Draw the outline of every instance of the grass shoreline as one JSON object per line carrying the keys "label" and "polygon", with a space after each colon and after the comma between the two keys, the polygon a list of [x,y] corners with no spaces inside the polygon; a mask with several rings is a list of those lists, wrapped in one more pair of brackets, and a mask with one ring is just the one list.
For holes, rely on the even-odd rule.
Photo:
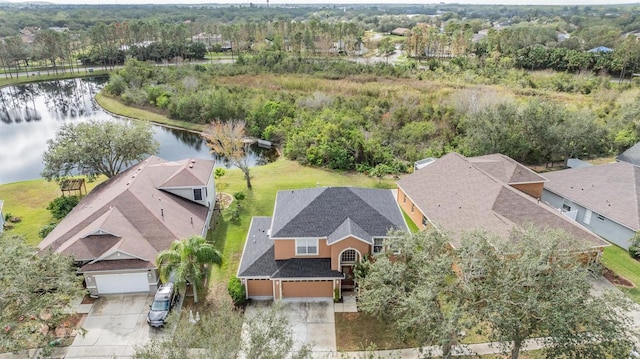
{"label": "grass shoreline", "polygon": [[104,93],[101,91],[95,95],[95,99],[98,105],[106,112],[117,117],[146,121],[165,127],[183,130],[195,133],[200,134],[206,129],[206,126],[187,122],[174,120],[162,114],[142,108],[129,106],[124,104],[117,99]]}

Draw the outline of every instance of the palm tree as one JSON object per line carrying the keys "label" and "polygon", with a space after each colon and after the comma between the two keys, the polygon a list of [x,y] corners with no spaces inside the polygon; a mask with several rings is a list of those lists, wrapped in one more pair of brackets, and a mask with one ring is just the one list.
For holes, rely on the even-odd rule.
{"label": "palm tree", "polygon": [[205,274],[205,264],[214,264],[218,266],[222,265],[222,257],[219,251],[216,249],[202,237],[196,235],[183,240],[177,240],[172,243],[170,248],[159,253],[155,263],[159,269],[160,277],[163,282],[167,281],[171,274],[174,276],[174,282],[181,295],[185,295],[187,282],[191,283],[193,287],[194,297],[194,302],[198,303],[198,296],[197,291],[203,287],[203,282]]}

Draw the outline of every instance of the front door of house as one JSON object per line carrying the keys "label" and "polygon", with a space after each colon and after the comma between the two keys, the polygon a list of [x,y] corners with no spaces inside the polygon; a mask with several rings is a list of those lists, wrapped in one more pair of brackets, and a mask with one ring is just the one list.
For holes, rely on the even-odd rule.
{"label": "front door of house", "polygon": [[342,265],[341,268],[341,272],[345,275],[345,279],[343,280],[342,281],[342,288],[347,289],[353,289],[354,287],[353,265]]}

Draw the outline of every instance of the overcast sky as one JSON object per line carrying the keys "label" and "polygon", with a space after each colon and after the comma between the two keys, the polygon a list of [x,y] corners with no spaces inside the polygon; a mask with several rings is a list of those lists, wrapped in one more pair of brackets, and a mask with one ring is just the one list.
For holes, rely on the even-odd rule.
{"label": "overcast sky", "polygon": [[[270,0],[270,4],[276,5],[301,3],[314,4],[372,4],[376,3],[395,4],[431,4],[443,2],[448,3],[473,4],[500,4],[523,5],[599,5],[640,3],[640,0],[566,0],[445,0],[441,1],[409,0],[394,1],[392,0],[348,0],[342,1],[314,0],[310,1],[298,0]],[[219,1],[201,0],[186,0],[182,1],[178,0],[42,0],[57,4],[202,4],[209,3],[232,4],[247,4],[251,1],[242,0],[223,0]],[[252,2],[256,4],[266,3],[266,0],[257,0]],[[14,0],[8,0],[11,2],[21,2]]]}

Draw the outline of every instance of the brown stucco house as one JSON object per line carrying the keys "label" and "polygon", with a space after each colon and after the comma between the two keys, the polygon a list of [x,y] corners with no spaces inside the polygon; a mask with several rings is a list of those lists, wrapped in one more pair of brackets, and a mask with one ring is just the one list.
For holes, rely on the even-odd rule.
{"label": "brown stucco house", "polygon": [[344,187],[326,187],[294,190],[278,191],[272,217],[253,217],[238,270],[238,276],[246,288],[247,298],[258,299],[276,299],[310,297],[333,297],[336,292],[341,295],[342,290],[353,289],[353,266],[365,256],[382,251],[385,239],[392,230],[409,230],[391,190]]}
{"label": "brown stucco house", "polygon": [[84,277],[87,289],[94,295],[140,292],[153,292],[157,289],[159,280],[155,260],[159,252],[168,248],[173,241],[196,235],[207,236],[216,198],[213,173],[214,161],[198,159],[186,159],[178,161],[167,161],[156,156],[152,156],[101,184],[89,193],[56,227],[39,245],[40,249],[72,256],[79,266],[79,271]]}
{"label": "brown stucco house", "polygon": [[456,247],[460,232],[484,230],[507,240],[512,229],[532,226],[540,230],[549,229],[561,229],[577,240],[583,241],[597,255],[609,244],[593,233],[540,201],[544,185],[547,179],[506,156],[497,154],[468,158],[453,152],[434,161],[427,166],[398,181],[398,193],[397,200],[400,206],[422,230],[433,226],[439,230],[447,231],[453,235],[452,246]]}

